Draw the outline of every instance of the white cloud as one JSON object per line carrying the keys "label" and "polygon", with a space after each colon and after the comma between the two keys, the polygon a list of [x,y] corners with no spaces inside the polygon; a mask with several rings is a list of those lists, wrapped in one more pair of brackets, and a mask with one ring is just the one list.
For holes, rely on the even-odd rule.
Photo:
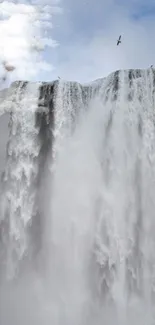
{"label": "white cloud", "polygon": [[[132,0],[126,3],[122,0],[112,0],[106,1],[98,0],[98,4],[94,4],[94,0],[79,0],[77,3],[72,0],[67,0],[64,2],[65,8],[65,13],[70,12],[63,25],[63,19],[58,20],[60,45],[51,37],[53,25],[53,15],[62,15],[61,0],[31,0],[31,3],[26,0],[18,4],[10,0],[0,3],[0,60],[6,60],[11,64],[15,65],[16,69],[12,74],[10,79],[37,79],[42,76],[46,79],[53,79],[59,76],[65,79],[75,79],[81,81],[87,81],[104,76],[117,69],[134,68],[146,68],[155,62],[154,54],[155,52],[154,37],[155,21],[148,19],[147,15],[143,20],[134,21],[132,14],[137,13],[140,7],[147,4],[142,0]],[[122,43],[118,48],[116,44],[117,37],[122,33]],[[153,0],[149,0],[148,5],[149,9],[154,4]],[[102,26],[96,27],[96,22],[101,19]],[[83,18],[83,25],[80,25],[81,15]],[[46,47],[50,47],[53,51],[46,51]],[[92,32],[92,36],[90,38],[89,25]],[[75,18],[78,24],[75,29]],[[2,68],[0,65],[0,70],[2,73]],[[74,15],[71,14],[74,9]],[[89,11],[87,9],[90,4]],[[48,61],[44,60],[48,57]],[[84,23],[84,16],[86,19]]]}
{"label": "white cloud", "polygon": [[62,12],[61,8],[57,7],[59,2],[55,1],[56,6],[53,6],[53,2],[49,3],[48,0],[45,2],[39,0],[32,3],[15,3],[12,1],[4,1],[0,3],[0,58],[1,62],[4,60],[16,67],[12,75],[11,79],[30,79],[35,77],[39,74],[41,70],[53,70],[51,63],[49,64],[43,60],[44,53],[43,51],[46,47],[46,46],[54,48],[58,45],[56,41],[49,37],[49,32],[51,32],[52,24],[52,15],[57,14]]}

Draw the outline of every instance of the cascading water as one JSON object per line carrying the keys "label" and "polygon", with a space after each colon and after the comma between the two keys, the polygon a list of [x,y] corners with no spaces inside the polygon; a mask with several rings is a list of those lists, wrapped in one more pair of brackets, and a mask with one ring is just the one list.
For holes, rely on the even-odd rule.
{"label": "cascading water", "polygon": [[15,92],[14,97],[16,103],[14,108],[11,113],[10,122],[10,138],[8,144],[7,153],[8,157],[4,175],[3,174],[4,194],[2,199],[3,211],[2,213],[4,226],[3,233],[3,240],[7,243],[5,247],[6,251],[6,267],[5,271],[9,277],[14,273],[18,263],[22,256],[24,256],[27,249],[28,242],[27,235],[27,226],[29,223],[34,212],[35,187],[34,180],[36,176],[37,170],[35,161],[39,153],[39,145],[37,139],[37,130],[35,127],[35,111],[37,106],[38,96],[38,88],[36,84],[29,86],[30,85],[22,81]]}
{"label": "cascading water", "polygon": [[[48,84],[37,85],[27,84],[23,90],[21,82],[17,87],[14,104],[11,115],[10,138],[8,144],[8,156],[3,181],[3,192],[1,202],[1,262],[2,268],[0,302],[0,325],[37,324],[70,325],[124,325],[135,324],[150,325],[155,324],[155,259],[154,255],[155,245],[155,221],[154,217],[155,205],[154,201],[155,181],[155,71],[151,69],[145,71],[141,70],[118,71],[106,78],[84,86],[77,83],[58,81]],[[5,273],[13,276],[11,280],[6,279]],[[36,99],[38,94],[38,108]]]}

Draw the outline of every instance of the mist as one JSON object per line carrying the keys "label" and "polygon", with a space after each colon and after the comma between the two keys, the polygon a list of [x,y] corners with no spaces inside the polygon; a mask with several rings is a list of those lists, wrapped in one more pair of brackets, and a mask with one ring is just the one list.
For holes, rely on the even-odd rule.
{"label": "mist", "polygon": [[[0,324],[5,325],[33,324],[76,325],[100,325],[104,323],[108,325],[150,324],[154,318],[154,200],[153,194],[155,189],[154,150],[155,144],[153,95],[154,69],[145,70],[122,71],[111,74],[108,78],[98,81],[87,88],[79,84],[60,81],[53,84],[44,84],[40,89],[38,84],[21,82],[16,85],[19,95],[14,103],[14,109],[11,113],[10,134],[7,149],[8,156],[6,161],[4,177],[3,204],[1,211],[1,241],[0,260],[1,264],[0,317]],[[46,111],[38,110],[38,98],[45,101]]]}

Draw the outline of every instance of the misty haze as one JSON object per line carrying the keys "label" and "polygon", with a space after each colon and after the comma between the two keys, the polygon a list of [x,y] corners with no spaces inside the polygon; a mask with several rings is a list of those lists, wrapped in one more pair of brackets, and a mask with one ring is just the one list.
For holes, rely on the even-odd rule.
{"label": "misty haze", "polygon": [[1,271],[0,310],[0,324],[10,325],[27,324],[64,324],[68,325],[93,324],[151,324],[154,316],[154,239],[155,225],[154,220],[155,132],[154,98],[155,82],[155,70],[137,70],[117,71],[104,78],[86,85],[59,80],[51,83],[16,82],[6,93],[1,103],[1,112],[4,107],[4,112],[1,116],[1,220],[0,237],[1,241],[0,254]]}
{"label": "misty haze", "polygon": [[139,0],[127,2],[123,0],[74,1],[70,0],[5,0],[0,2],[0,325],[155,325],[155,75],[154,46],[155,12],[155,2],[151,0]]}

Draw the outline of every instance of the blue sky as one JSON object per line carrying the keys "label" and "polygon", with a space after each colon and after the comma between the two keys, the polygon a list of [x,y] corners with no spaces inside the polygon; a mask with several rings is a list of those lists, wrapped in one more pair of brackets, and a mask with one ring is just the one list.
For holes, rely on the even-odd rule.
{"label": "blue sky", "polygon": [[[10,21],[15,10],[10,7],[10,14],[6,33],[6,26],[1,25],[1,41],[0,56],[3,57],[5,46],[6,48],[5,53],[10,62],[15,62],[17,73],[12,74],[12,80],[18,78],[36,80],[53,80],[59,76],[64,79],[85,82],[104,76],[117,69],[138,68],[146,68],[155,63],[155,0],[148,0],[147,2],[143,0],[62,0],[23,0],[6,0],[0,2],[0,13],[2,13],[2,7],[7,7],[12,4],[19,6],[23,3],[27,5],[36,6],[41,6],[45,8],[47,4],[50,5],[52,15],[46,19],[52,23],[52,29],[48,30],[48,36],[59,44],[56,48],[55,46],[46,47],[41,55],[41,59],[28,51],[31,46],[31,36],[40,33],[40,38],[46,32],[46,28],[37,27],[38,29],[31,28],[31,23],[27,21],[27,28],[21,29],[20,35],[16,35],[20,41],[15,50],[15,41],[11,40],[13,45],[9,48],[10,41],[6,41],[9,31],[12,27]],[[116,45],[116,40],[121,33],[122,35],[122,43],[118,48]],[[36,69],[38,73],[35,76],[28,73]],[[23,50],[23,39],[25,39],[26,50]],[[2,29],[6,34],[2,41]],[[49,43],[49,41],[44,39],[44,43]],[[40,66],[45,68],[40,71]],[[23,70],[24,65],[23,62],[27,62]],[[18,31],[20,24],[17,24]],[[16,16],[13,21],[17,21]],[[29,10],[33,10],[32,6]]]}
{"label": "blue sky", "polygon": [[[54,72],[54,76],[59,75],[63,78],[68,79],[76,79],[80,81],[86,81],[106,75],[115,69],[132,68],[146,68],[152,64],[155,64],[155,37],[154,33],[155,29],[155,1],[150,0],[146,2],[142,0],[81,0],[77,1],[71,0],[65,0],[61,3],[63,10],[63,14],[59,17],[55,17],[53,35],[59,42],[60,46],[56,49],[54,53],[49,52],[49,56],[53,58],[53,62],[56,67]],[[122,33],[122,45],[116,48],[116,38]]]}

